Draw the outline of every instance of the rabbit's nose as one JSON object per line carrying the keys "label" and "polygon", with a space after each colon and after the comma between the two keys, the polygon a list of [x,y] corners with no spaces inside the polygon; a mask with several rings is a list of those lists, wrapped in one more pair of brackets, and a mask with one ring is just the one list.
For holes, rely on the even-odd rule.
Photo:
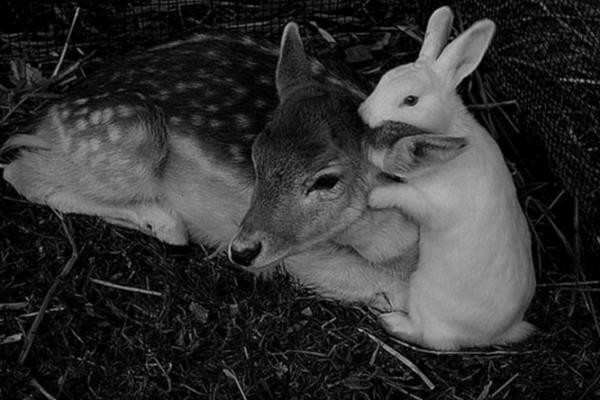
{"label": "rabbit's nose", "polygon": [[253,262],[260,253],[262,249],[262,245],[260,241],[252,241],[246,242],[235,239],[229,244],[228,255],[230,261],[234,263],[242,266],[247,267],[251,266]]}

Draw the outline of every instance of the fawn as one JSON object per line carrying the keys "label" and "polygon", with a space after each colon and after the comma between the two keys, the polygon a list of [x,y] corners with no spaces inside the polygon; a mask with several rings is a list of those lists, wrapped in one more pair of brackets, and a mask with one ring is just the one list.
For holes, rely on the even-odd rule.
{"label": "fawn", "polygon": [[[175,245],[193,241],[223,248],[230,242],[229,253],[233,261],[257,272],[285,257],[286,271],[322,295],[348,301],[372,302],[377,293],[396,293],[404,276],[415,264],[417,229],[399,210],[370,210],[366,203],[368,190],[375,184],[377,171],[360,151],[359,140],[363,128],[356,111],[364,95],[349,83],[327,73],[319,63],[306,58],[296,24],[286,26],[280,49],[245,38],[201,34],[188,40],[167,44],[114,63],[88,78],[43,115],[32,134],[14,135],[3,147],[17,152],[4,171],[4,178],[31,201],[48,205],[62,211],[100,216],[110,222],[140,230]],[[261,238],[260,249],[250,241]],[[385,301],[377,306],[391,308]]]}
{"label": "fawn", "polygon": [[[468,112],[456,92],[456,86],[477,67],[484,55],[495,31],[495,24],[488,19],[477,22],[444,48],[452,24],[453,14],[447,6],[437,10],[430,18],[419,58],[415,63],[398,67],[385,73],[373,93],[360,105],[360,115],[374,130],[366,141],[370,161],[383,171],[400,178],[402,182],[375,188],[370,195],[369,204],[375,207],[399,207],[420,226],[418,266],[407,283],[403,309],[379,315],[380,321],[388,332],[403,339],[437,349],[453,349],[463,346],[481,346],[522,340],[533,331],[533,326],[522,319],[536,288],[531,254],[528,224],[518,201],[514,184],[499,147],[489,134]],[[407,134],[402,124],[398,130],[397,122],[409,123],[431,132],[423,134]]]}

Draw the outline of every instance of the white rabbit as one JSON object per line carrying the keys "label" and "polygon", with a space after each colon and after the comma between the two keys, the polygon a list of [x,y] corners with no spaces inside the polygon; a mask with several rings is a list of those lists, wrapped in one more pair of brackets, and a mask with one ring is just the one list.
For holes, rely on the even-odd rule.
{"label": "white rabbit", "polygon": [[[442,7],[431,16],[420,56],[415,63],[395,68],[384,75],[374,91],[360,107],[360,115],[371,128],[376,128],[366,144],[370,161],[387,173],[399,177],[403,182],[377,187],[371,193],[369,203],[374,208],[398,207],[420,225],[419,262],[407,285],[404,310],[380,314],[380,322],[389,333],[402,339],[435,349],[454,349],[465,346],[481,346],[520,341],[533,331],[534,327],[522,319],[534,293],[535,277],[531,254],[528,224],[517,199],[515,187],[498,145],[489,134],[468,112],[456,93],[456,86],[478,66],[493,36],[496,27],[491,20],[480,20],[444,48],[454,16],[448,7]],[[412,124],[433,133],[407,135],[405,129],[395,129],[394,121]]]}

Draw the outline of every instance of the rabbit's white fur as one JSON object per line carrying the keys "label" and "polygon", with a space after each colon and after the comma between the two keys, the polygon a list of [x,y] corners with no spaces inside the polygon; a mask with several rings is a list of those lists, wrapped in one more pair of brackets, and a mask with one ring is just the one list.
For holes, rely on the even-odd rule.
{"label": "rabbit's white fur", "polygon": [[[384,171],[403,177],[406,182],[375,188],[370,197],[370,205],[377,208],[398,207],[420,224],[419,263],[408,284],[405,309],[380,315],[380,321],[389,334],[435,349],[453,349],[465,346],[482,346],[523,340],[534,328],[522,318],[534,294],[535,276],[531,256],[529,229],[516,195],[515,187],[498,145],[485,129],[470,115],[456,93],[456,86],[478,66],[496,29],[491,20],[479,21],[444,48],[452,22],[452,13],[448,7],[442,7],[431,16],[420,56],[416,63],[398,67],[385,74],[374,91],[360,107],[361,118],[373,128],[390,121],[409,123],[436,133],[401,138],[391,147],[380,149],[368,147],[370,160]],[[408,96],[418,96],[417,104],[410,106],[402,102]],[[451,145],[462,140],[462,146]]]}

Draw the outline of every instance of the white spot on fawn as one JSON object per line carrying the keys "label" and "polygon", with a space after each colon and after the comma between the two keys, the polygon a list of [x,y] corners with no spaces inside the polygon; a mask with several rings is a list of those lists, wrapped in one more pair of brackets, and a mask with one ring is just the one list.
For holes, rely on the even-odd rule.
{"label": "white spot on fawn", "polygon": [[245,157],[244,156],[241,148],[237,146],[233,146],[229,148],[229,152],[235,162],[241,162],[245,161]]}
{"label": "white spot on fawn", "polygon": [[248,91],[246,88],[239,86],[234,89],[235,93],[239,95],[240,97],[246,95]]}
{"label": "white spot on fawn", "polygon": [[96,167],[98,166],[106,160],[106,155],[101,153],[91,158],[91,165],[92,167]]}
{"label": "white spot on fawn", "polygon": [[92,125],[96,125],[100,123],[102,114],[102,112],[98,110],[94,111],[89,115],[89,120]]}
{"label": "white spot on fawn", "polygon": [[81,107],[83,108],[78,109],[74,114],[78,116],[87,115],[89,111],[90,110],[86,107]]}
{"label": "white spot on fawn", "polygon": [[110,125],[109,125],[107,129],[109,139],[113,144],[121,139],[121,135],[120,131],[116,126]]}
{"label": "white spot on fawn", "polygon": [[76,152],[75,153],[75,157],[79,159],[82,159],[86,157],[88,152],[89,143],[86,141],[81,141],[78,146],[78,148]]}
{"label": "white spot on fawn", "polygon": [[159,94],[160,95],[159,98],[164,101],[165,100],[169,98],[170,94],[170,92],[166,90],[161,90]]}
{"label": "white spot on fawn", "polygon": [[248,116],[244,114],[236,114],[234,118],[238,127],[244,129],[244,128],[248,128],[250,125],[250,120]]}
{"label": "white spot on fawn", "polygon": [[101,144],[99,139],[93,138],[95,139],[90,139],[89,143],[90,147],[93,152],[97,152],[100,148],[100,144]]}
{"label": "white spot on fawn", "polygon": [[75,100],[73,103],[77,105],[83,105],[87,103],[88,102],[88,98],[82,98]]}
{"label": "white spot on fawn", "polygon": [[75,126],[77,130],[78,131],[82,131],[87,129],[88,127],[89,126],[87,121],[83,118],[76,120]]}
{"label": "white spot on fawn", "polygon": [[116,107],[116,111],[119,116],[124,118],[129,117],[133,114],[133,110],[130,108],[123,105],[120,105]]}
{"label": "white spot on fawn", "polygon": [[218,119],[211,119],[210,122],[210,127],[214,129],[218,129],[223,125],[223,121],[222,121]]}
{"label": "white spot on fawn", "polygon": [[200,115],[192,115],[191,117],[191,121],[193,125],[197,126],[201,126],[204,125],[205,121],[203,117]]}
{"label": "white spot on fawn", "polygon": [[100,99],[108,97],[110,94],[110,92],[107,92],[93,96],[93,99]]}
{"label": "white spot on fawn", "polygon": [[102,114],[101,121],[102,119],[102,123],[106,124],[110,122],[112,119],[114,115],[114,112],[112,108],[105,108]]}
{"label": "white spot on fawn", "polygon": [[262,108],[266,107],[267,103],[265,100],[261,99],[257,99],[256,101],[255,99],[255,106],[258,108]]}

